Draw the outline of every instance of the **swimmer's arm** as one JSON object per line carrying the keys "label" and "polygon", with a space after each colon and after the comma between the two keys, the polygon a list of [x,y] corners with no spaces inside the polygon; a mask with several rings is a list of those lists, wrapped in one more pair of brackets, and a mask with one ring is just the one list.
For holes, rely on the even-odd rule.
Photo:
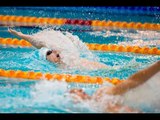
{"label": "swimmer's arm", "polygon": [[141,111],[137,109],[136,109],[126,106],[119,104],[107,104],[107,107],[105,111],[107,112],[118,113],[141,113]]}
{"label": "swimmer's arm", "polygon": [[132,75],[125,81],[113,87],[107,91],[108,94],[119,95],[120,95],[142,84],[148,80],[155,74],[160,71],[160,61],[157,62],[147,68],[140,71]]}
{"label": "swimmer's arm", "polygon": [[43,44],[44,43],[39,42],[34,39],[32,35],[27,35],[20,32],[18,32],[9,28],[8,31],[9,32],[12,34],[13,34],[21,38],[26,40],[31,43],[34,47],[38,48],[45,47]]}
{"label": "swimmer's arm", "polygon": [[94,65],[100,68],[107,68],[109,67],[105,64],[97,62],[93,62]]}
{"label": "swimmer's arm", "polygon": [[[104,111],[109,112],[115,112],[113,113],[118,112],[140,112],[140,111],[127,106],[122,105],[117,103],[118,104],[113,104],[111,100],[106,106],[106,110]],[[73,94],[72,97],[75,103],[81,102],[82,100],[86,101],[84,100],[89,100],[94,99],[94,97],[89,95],[86,93],[81,89],[72,89],[69,91],[71,95],[72,94]]]}

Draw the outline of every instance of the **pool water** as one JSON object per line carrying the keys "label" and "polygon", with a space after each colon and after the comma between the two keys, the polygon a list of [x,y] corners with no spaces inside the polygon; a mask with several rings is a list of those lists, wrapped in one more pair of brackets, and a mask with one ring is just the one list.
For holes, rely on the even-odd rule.
{"label": "pool water", "polygon": [[[101,86],[99,85],[70,83],[54,81],[40,80],[41,81],[32,80],[10,79],[1,77],[0,80],[0,112],[3,113],[7,112],[20,113],[76,113],[74,112],[83,113],[87,113],[102,112],[92,108],[87,104],[83,103],[77,104],[73,104],[71,98],[64,95],[69,89],[74,88],[83,88],[87,93],[91,95],[95,90]],[[93,55],[97,57],[99,61],[109,66],[109,69],[101,70],[94,70],[90,71],[86,70],[68,69],[64,69],[58,68],[54,65],[46,60],[42,60],[39,55],[39,50],[35,48],[24,48],[18,47],[0,46],[0,69],[10,70],[10,69],[14,70],[31,71],[46,73],[46,72],[55,73],[77,74],[84,75],[96,76],[113,78],[116,77],[120,79],[125,79],[134,73],[146,67],[160,59],[160,56],[156,55],[148,55],[129,53],[107,52],[95,51],[91,51]],[[126,12],[119,14],[115,14],[119,11],[111,7],[109,12],[107,8],[103,7],[102,11],[98,6],[98,8],[83,7],[76,8],[77,12],[73,12],[74,8],[73,6],[70,10],[66,7],[43,7],[43,9],[40,7],[36,8],[32,7],[0,7],[0,15],[19,15],[28,16],[45,17],[66,18],[89,19],[108,20],[117,21],[138,22],[142,22],[159,23],[160,19],[159,17],[160,13],[157,12],[152,14],[128,14],[123,14]],[[155,42],[160,40],[160,31],[151,31],[147,30],[143,31],[137,30],[123,30],[119,29],[115,30],[104,30],[94,31],[91,27],[83,26],[64,25],[62,26],[54,26],[54,28],[68,31],[70,30],[72,34],[79,37],[81,41],[85,43],[114,44],[124,44],[133,45],[134,41],[139,40],[147,43],[145,45],[153,47],[158,47],[160,50],[160,45]],[[14,29],[22,32],[28,34],[32,34],[42,30],[42,27],[14,27]],[[12,35],[7,32],[7,27],[1,25],[0,30],[0,37],[17,38],[17,37]],[[143,112],[155,112],[157,111],[147,109],[144,107]],[[90,9],[94,9],[92,13]],[[97,8],[98,12],[94,12]]]}

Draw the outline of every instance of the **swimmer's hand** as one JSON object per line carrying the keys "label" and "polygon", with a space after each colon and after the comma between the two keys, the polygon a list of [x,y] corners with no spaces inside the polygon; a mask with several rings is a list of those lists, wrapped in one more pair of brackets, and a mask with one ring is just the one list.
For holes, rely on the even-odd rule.
{"label": "swimmer's hand", "polygon": [[8,32],[11,32],[12,28],[11,30],[11,27],[8,27]]}
{"label": "swimmer's hand", "polygon": [[103,88],[99,88],[93,95],[94,96],[90,96],[81,89],[71,89],[69,92],[69,93],[78,97],[82,100],[88,100],[93,99],[98,102],[101,98],[102,97],[106,94],[108,93],[109,94],[113,94],[109,92],[112,92],[110,91],[110,87],[101,87]]}
{"label": "swimmer's hand", "polygon": [[9,33],[16,35],[18,32],[15,30],[14,30],[9,27],[8,30]]}
{"label": "swimmer's hand", "polygon": [[92,96],[92,100],[93,99],[98,102],[105,96],[108,95],[114,95],[113,87],[105,86],[103,87],[102,87],[98,89],[97,90]]}
{"label": "swimmer's hand", "polygon": [[106,110],[106,112],[117,113],[143,113],[141,111],[134,109],[130,107],[119,104],[113,104],[112,102],[108,104],[107,105],[105,112]]}
{"label": "swimmer's hand", "polygon": [[88,100],[91,99],[91,96],[90,96],[81,89],[72,89],[68,92],[74,96],[72,96],[73,98],[75,103],[76,103],[80,102],[84,100]]}
{"label": "swimmer's hand", "polygon": [[[106,106],[105,112],[118,113],[139,113],[142,111],[137,110],[127,106],[125,106],[119,103],[113,103],[113,101],[109,101],[105,104]],[[101,98],[102,100],[107,94],[110,95],[114,95],[112,88],[112,87],[105,86],[100,88],[93,94],[92,99],[95,100],[97,102],[101,102]]]}

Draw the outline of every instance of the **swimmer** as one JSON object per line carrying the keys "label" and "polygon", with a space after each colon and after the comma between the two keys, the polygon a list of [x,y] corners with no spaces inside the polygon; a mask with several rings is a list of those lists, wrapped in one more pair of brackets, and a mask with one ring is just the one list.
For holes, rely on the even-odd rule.
{"label": "swimmer", "polygon": [[[90,96],[81,89],[72,89],[71,88],[70,93],[76,95],[84,101],[89,100],[93,100],[97,102],[98,103],[104,102],[104,97],[113,96],[121,96],[124,98],[124,103],[123,104],[121,103],[112,104],[112,101],[105,101],[107,106],[105,110],[103,111],[108,112],[120,112],[120,111],[123,107],[123,111],[126,112],[139,112],[141,111],[134,108],[133,107],[134,106],[135,106],[137,101],[139,101],[138,98],[140,98],[144,99],[149,106],[153,106],[158,108],[156,109],[160,109],[159,100],[160,100],[159,96],[160,96],[157,92],[158,95],[155,95],[155,91],[151,92],[154,87],[159,87],[160,83],[160,61],[157,61],[157,62],[153,64],[147,68],[143,69],[132,75],[127,79],[123,82],[111,87],[107,87],[107,86],[99,88],[92,96]],[[151,86],[151,83],[155,83],[152,89],[146,87]],[[128,103],[136,103],[132,106],[132,107],[128,104]],[[149,83],[149,85],[148,86],[145,84]],[[142,102],[141,100],[140,104],[141,104],[145,101]],[[156,86],[155,85],[155,84],[159,84]],[[158,92],[160,91],[155,90]],[[129,102],[127,103],[125,103],[125,102]],[[154,82],[156,81],[157,83]]]}
{"label": "swimmer", "polygon": [[[57,64],[62,66],[65,66],[65,64],[62,60],[61,52],[60,50],[56,50],[54,46],[56,45],[50,45],[52,46],[51,50],[50,48],[46,49],[47,48],[47,44],[48,44],[50,43],[46,43],[45,39],[44,41],[37,40],[34,36],[30,35],[23,34],[22,32],[18,32],[10,28],[9,27],[8,32],[10,32],[12,34],[17,36],[28,41],[29,42],[35,47],[39,49],[44,48],[45,48],[45,59],[49,61]],[[90,69],[88,70],[103,69],[108,68],[107,65],[106,65],[102,63],[97,62],[88,60],[83,58],[79,58],[78,61],[78,62],[73,60],[69,67],[76,67],[80,69]],[[73,54],[72,56],[74,56]]]}

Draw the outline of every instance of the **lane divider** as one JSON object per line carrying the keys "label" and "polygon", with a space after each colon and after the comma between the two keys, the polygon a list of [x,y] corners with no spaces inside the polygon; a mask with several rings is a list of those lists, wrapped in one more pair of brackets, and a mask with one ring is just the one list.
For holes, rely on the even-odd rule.
{"label": "lane divider", "polygon": [[[159,49],[155,47],[151,48],[147,47],[131,46],[125,46],[113,44],[92,44],[86,43],[86,44],[90,50],[95,50],[102,51],[106,52],[104,51],[120,52],[128,52],[142,54],[158,55],[160,55],[160,49]],[[15,46],[26,47],[32,47],[32,45],[27,41],[23,39],[20,40],[16,38],[0,38],[0,44],[3,45]]]}
{"label": "lane divider", "polygon": [[[51,12],[49,11],[54,11],[69,12],[73,12],[73,11],[77,13],[78,12],[82,13],[82,9],[83,9],[83,13],[87,12],[87,13],[91,12],[89,13],[96,13],[103,14],[108,13],[113,14],[117,13],[119,14],[123,13],[128,15],[132,14],[136,14],[153,15],[158,14],[160,13],[159,10],[160,12],[160,7],[152,7],[150,6],[146,7],[148,6],[143,7],[137,6],[136,7],[130,6],[127,7],[123,6],[112,6],[104,7],[100,6],[102,7],[96,7],[96,10],[95,7],[77,7],[79,8],[75,7],[53,7],[45,9],[45,10]],[[31,7],[19,7],[16,9],[29,10],[27,9],[36,10],[42,10],[45,8],[39,7],[35,7],[37,8]]]}
{"label": "lane divider", "polygon": [[38,80],[42,79],[51,80],[60,80],[58,81],[65,80],[67,82],[85,83],[94,84],[103,84],[105,82],[109,82],[113,84],[114,85],[118,84],[124,81],[125,80],[121,80],[117,78],[113,78],[111,79],[107,77],[104,78],[100,77],[96,76],[98,77],[87,76],[79,75],[63,74],[56,74],[58,73],[53,74],[49,73],[45,73],[30,71],[13,70],[8,70],[0,69],[0,77],[14,78],[29,79]]}
{"label": "lane divider", "polygon": [[119,52],[127,52],[139,54],[145,54],[156,55],[160,55],[160,49],[156,48],[156,47],[151,48],[147,47],[131,46],[127,45],[129,46],[125,46],[113,44],[107,44],[109,45],[103,44],[87,44],[87,46],[88,46],[90,50],[106,51]]}
{"label": "lane divider", "polygon": [[151,30],[160,30],[160,24],[148,23],[144,23],[136,22],[138,23],[132,22],[127,22],[113,21],[107,20],[109,21],[101,20],[103,21],[97,20],[91,20],[75,19],[57,18],[48,18],[25,16],[18,16],[4,15],[0,15],[0,20],[1,24],[9,24],[13,26],[18,24],[31,26],[36,25],[34,26],[45,25],[62,25],[66,24],[77,25],[84,25],[96,27],[114,28],[126,29],[130,29]]}
{"label": "lane divider", "polygon": [[31,44],[27,41],[23,39],[20,40],[16,38],[0,38],[0,43],[1,45],[14,46],[27,47],[32,47],[32,44]]}

